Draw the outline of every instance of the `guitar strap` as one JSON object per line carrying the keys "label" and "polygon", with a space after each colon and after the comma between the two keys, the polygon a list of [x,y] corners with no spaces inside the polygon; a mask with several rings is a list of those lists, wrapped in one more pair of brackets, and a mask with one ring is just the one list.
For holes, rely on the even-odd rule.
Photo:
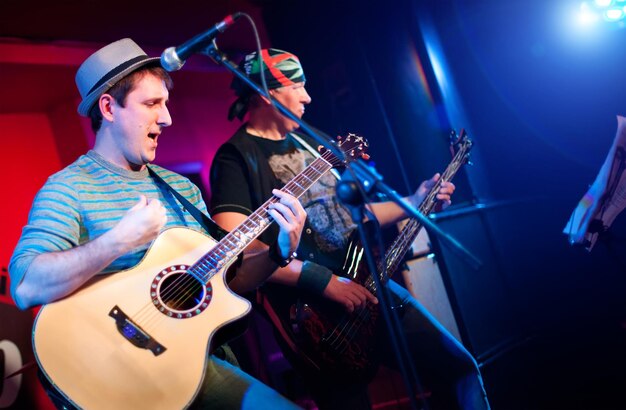
{"label": "guitar strap", "polygon": [[192,204],[172,187],[152,169],[148,165],[149,174],[160,184],[166,187],[178,200],[183,206],[198,222],[209,234],[210,236],[219,241],[229,233],[220,227],[209,217]]}

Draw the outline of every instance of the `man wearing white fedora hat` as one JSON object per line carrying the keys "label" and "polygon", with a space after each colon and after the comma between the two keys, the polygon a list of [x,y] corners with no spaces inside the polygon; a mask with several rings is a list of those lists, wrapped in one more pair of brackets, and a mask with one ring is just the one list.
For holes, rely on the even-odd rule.
{"label": "man wearing white fedora hat", "polygon": [[[11,293],[18,307],[22,309],[59,300],[73,293],[97,274],[116,272],[134,267],[140,262],[155,239],[165,228],[184,227],[205,233],[205,227],[187,210],[186,200],[205,214],[206,208],[198,188],[187,179],[152,163],[162,131],[172,123],[167,104],[172,83],[169,76],[159,65],[159,58],[151,58],[131,39],[122,39],[106,46],[91,55],[78,69],[76,83],[82,99],[78,107],[78,114],[90,117],[96,139],[94,148],[59,172],[51,176],[36,196],[26,225],[10,262]],[[278,240],[271,251],[245,255],[237,266],[235,276],[229,283],[230,288],[239,294],[255,288],[277,268],[278,259],[288,259],[298,245],[306,214],[296,198],[280,191],[275,191],[276,200],[267,211],[280,228]],[[294,406],[277,393],[224,360],[210,356],[205,377],[194,404],[201,406],[210,404],[211,408],[242,408],[253,406],[289,407]],[[223,349],[225,360],[231,357],[228,349]],[[102,392],[104,401],[108,393]]]}

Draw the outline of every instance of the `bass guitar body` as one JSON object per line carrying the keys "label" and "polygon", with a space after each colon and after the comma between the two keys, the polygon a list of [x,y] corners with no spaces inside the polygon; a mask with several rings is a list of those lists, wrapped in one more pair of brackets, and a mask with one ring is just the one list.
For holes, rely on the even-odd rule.
{"label": "bass guitar body", "polygon": [[[323,373],[341,379],[368,381],[375,375],[379,364],[376,355],[379,331],[378,327],[385,324],[378,320],[381,313],[377,305],[369,303],[349,314],[342,305],[304,292],[296,292],[279,285],[272,285],[264,295],[266,301],[275,311],[285,336],[289,338],[297,353],[310,367]],[[342,271],[336,274],[354,281],[367,288],[372,279],[365,261],[364,249],[354,234],[350,242]]]}

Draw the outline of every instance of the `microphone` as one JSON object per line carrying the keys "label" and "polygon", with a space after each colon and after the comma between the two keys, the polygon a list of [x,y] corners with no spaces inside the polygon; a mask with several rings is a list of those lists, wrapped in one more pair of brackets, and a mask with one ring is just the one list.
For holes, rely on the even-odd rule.
{"label": "microphone", "polygon": [[169,47],[161,55],[160,60],[162,67],[169,72],[179,70],[190,56],[210,44],[218,34],[223,32],[235,22],[242,14],[238,12],[227,16],[208,30],[199,34],[177,47]]}

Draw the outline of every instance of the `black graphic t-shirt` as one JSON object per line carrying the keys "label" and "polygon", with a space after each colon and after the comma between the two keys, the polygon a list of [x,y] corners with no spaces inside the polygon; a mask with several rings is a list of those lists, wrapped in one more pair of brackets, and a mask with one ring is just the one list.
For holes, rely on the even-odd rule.
{"label": "black graphic t-shirt", "polygon": [[[314,156],[291,136],[279,141],[270,140],[254,136],[246,132],[244,126],[218,150],[211,166],[211,214],[222,212],[236,212],[249,215],[271,197],[271,189],[281,187],[301,172],[315,160]],[[355,227],[348,210],[338,202],[335,190],[337,179],[331,172],[327,172],[299,198],[307,213],[307,221],[298,252],[298,259],[314,261],[335,270],[341,267],[346,240]],[[278,231],[276,224],[259,238],[264,242],[270,244],[275,240]]]}

